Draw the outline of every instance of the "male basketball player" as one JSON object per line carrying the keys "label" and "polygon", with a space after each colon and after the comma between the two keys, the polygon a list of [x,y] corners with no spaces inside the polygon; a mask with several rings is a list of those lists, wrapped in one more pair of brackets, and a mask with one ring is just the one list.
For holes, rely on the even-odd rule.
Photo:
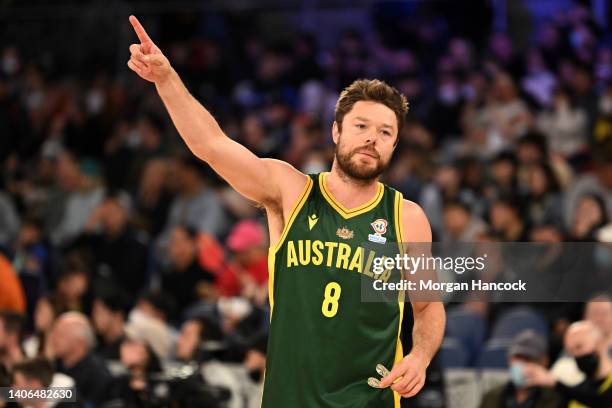
{"label": "male basketball player", "polygon": [[[435,302],[409,302],[414,320],[412,350],[404,357],[399,339],[404,302],[370,303],[361,302],[360,279],[365,273],[361,265],[364,257],[360,242],[431,242],[430,225],[419,206],[403,199],[400,193],[378,182],[378,178],[390,161],[407,108],[406,100],[397,90],[379,81],[358,80],[343,91],[338,101],[332,131],[336,152],[331,172],[308,176],[283,161],[258,158],[247,149],[226,136],[210,113],[189,93],[167,59],[151,40],[135,17],[129,18],[141,43],[130,45],[131,57],[127,65],[143,79],[153,82],[179,133],[192,152],[206,162],[238,192],[264,206],[267,214],[271,246],[269,251],[271,322],[262,406],[266,408],[332,408],[399,407],[400,396],[413,397],[423,386],[427,367],[440,345],[444,330],[445,316],[442,304]],[[376,375],[378,363],[393,369],[381,380],[379,388],[368,386],[368,378]]]}

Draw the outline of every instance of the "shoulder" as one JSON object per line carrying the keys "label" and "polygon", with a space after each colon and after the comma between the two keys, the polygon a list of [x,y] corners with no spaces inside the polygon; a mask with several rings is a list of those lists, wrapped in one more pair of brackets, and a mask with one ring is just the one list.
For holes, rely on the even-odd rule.
{"label": "shoulder", "polygon": [[283,208],[290,207],[299,199],[309,183],[309,177],[297,169],[292,165],[284,161],[275,159],[268,159],[263,159],[263,160],[268,169],[270,176],[274,178],[275,182],[278,186],[280,191]]}
{"label": "shoulder", "polygon": [[402,202],[402,221],[403,237],[406,242],[431,242],[432,237],[430,224],[426,215],[422,208],[416,203],[412,201],[404,199]]}

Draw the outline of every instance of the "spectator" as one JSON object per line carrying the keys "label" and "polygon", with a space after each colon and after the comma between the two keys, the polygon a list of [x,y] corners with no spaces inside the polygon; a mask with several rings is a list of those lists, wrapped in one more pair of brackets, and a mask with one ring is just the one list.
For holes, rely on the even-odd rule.
{"label": "spectator", "polygon": [[68,311],[73,311],[88,312],[88,305],[85,298],[88,290],[90,279],[90,274],[85,254],[80,252],[72,252],[65,256],[64,263],[61,273],[57,280],[57,286],[56,290],[49,298],[53,305],[54,309],[61,313]]}
{"label": "spectator", "polygon": [[186,321],[183,325],[176,344],[176,356],[178,360],[187,363],[197,363],[200,367],[200,373],[204,382],[211,385],[225,388],[230,391],[231,396],[228,402],[228,408],[241,408],[243,403],[241,396],[242,388],[232,369],[222,362],[226,346],[223,342],[223,334],[218,324],[209,318],[195,318]]}
{"label": "spectator", "polygon": [[[608,345],[609,354],[612,356],[612,302],[608,296],[604,295],[598,295],[585,304],[583,320],[592,322],[601,332]],[[575,386],[585,380],[585,374],[580,371],[574,358],[565,349],[551,368],[553,376],[567,385]]]}
{"label": "spectator", "polygon": [[98,336],[97,345],[95,349],[96,354],[106,360],[119,360],[120,355],[119,350],[125,336],[124,328],[130,307],[128,297],[119,290],[110,289],[99,294],[94,299],[92,311],[92,321]]}
{"label": "spectator", "polygon": [[585,380],[577,385],[573,386],[566,385],[556,379],[553,374],[541,366],[531,365],[525,368],[528,385],[554,388],[568,400],[577,402],[593,408],[606,408],[612,406],[612,364],[609,353],[608,344],[601,332],[594,323],[586,321],[579,321],[571,325],[568,329],[565,336],[565,347],[568,352],[575,360],[578,367],[586,376]]}
{"label": "spectator", "polygon": [[541,132],[545,134],[548,140],[548,145],[551,146],[552,152],[560,155],[570,160],[574,157],[584,152],[588,144],[588,118],[585,111],[575,106],[568,89],[559,88],[554,91],[552,110],[541,113],[537,119],[537,126]]}
{"label": "spectator", "polygon": [[14,312],[6,310],[0,310],[0,366],[10,369],[25,357],[21,346],[24,328],[23,316]]}
{"label": "spectator", "polygon": [[50,346],[49,337],[55,320],[58,314],[54,307],[47,297],[41,297],[38,301],[34,313],[34,333],[27,338],[24,342],[24,349],[28,357],[35,357],[41,355],[47,356],[50,355]]}
{"label": "spectator", "polygon": [[78,390],[75,389],[73,379],[60,373],[55,373],[51,362],[41,357],[30,359],[26,359],[16,364],[13,368],[13,387],[31,390],[43,390],[65,388],[76,394],[71,397],[52,401],[47,401],[40,399],[27,400],[23,401],[25,406],[32,408],[65,408],[72,407],[76,408],[82,406],[77,397]]}
{"label": "spectator", "polygon": [[53,243],[60,246],[68,244],[81,233],[92,211],[103,200],[104,190],[98,183],[99,169],[95,162],[85,160],[79,161],[71,154],[65,151],[58,159],[56,179],[66,194],[63,204],[62,217],[52,229],[51,238]]}
{"label": "spectator", "polygon": [[486,224],[480,219],[471,213],[470,209],[465,203],[458,201],[449,201],[444,208],[444,233],[441,238],[441,242],[475,242],[477,237],[486,230]]}
{"label": "spectator", "polygon": [[508,407],[519,408],[523,407],[538,408],[562,408],[562,398],[555,391],[540,387],[528,385],[524,370],[525,364],[531,364],[539,367],[546,368],[548,363],[548,354],[545,339],[533,331],[528,330],[522,332],[513,339],[508,355],[508,362],[510,369],[510,381],[491,390],[485,394],[480,404],[480,408],[504,408]]}
{"label": "spectator", "polygon": [[181,311],[188,306],[200,299],[200,294],[209,292],[215,279],[215,276],[200,266],[197,255],[197,231],[189,227],[178,226],[173,229],[167,249],[168,253],[169,268],[164,273],[161,280],[162,288],[173,300]]}
{"label": "spectator", "polygon": [[573,241],[596,241],[597,233],[599,229],[605,226],[608,222],[608,217],[603,200],[597,195],[592,194],[583,196],[578,203],[574,217],[573,224],[570,231],[571,237]]}
{"label": "spectator", "polygon": [[58,360],[58,371],[72,377],[75,381],[76,387],[85,403],[97,405],[107,400],[109,389],[112,379],[111,375],[103,361],[92,352],[95,346],[95,334],[85,315],[77,312],[68,312],[59,316],[54,325],[50,337],[52,356]]}
{"label": "spectator", "polygon": [[116,193],[106,197],[92,212],[85,226],[85,232],[76,244],[89,248],[95,259],[98,277],[126,290],[132,293],[136,293],[143,289],[146,284],[148,261],[148,239],[146,235],[135,230],[129,221],[131,213],[131,200],[127,194]]}
{"label": "spectator", "polygon": [[9,246],[17,236],[19,228],[19,218],[14,205],[9,195],[0,190],[0,248]]}
{"label": "spectator", "polygon": [[135,199],[136,215],[135,224],[152,236],[157,236],[162,230],[164,226],[172,199],[172,194],[169,188],[169,164],[167,159],[161,158],[156,158],[148,161],[145,165],[141,175]]}
{"label": "spectator", "polygon": [[526,201],[529,203],[527,211],[530,224],[561,224],[562,220],[562,198],[558,181],[552,169],[548,164],[539,162],[528,167],[528,185]]}
{"label": "spectator", "polygon": [[169,359],[174,340],[174,333],[166,323],[166,311],[162,311],[162,294],[144,294],[130,314],[124,330],[125,334],[132,337],[144,341],[152,347],[158,357],[164,360]]}
{"label": "spectator", "polygon": [[520,212],[520,206],[517,200],[513,198],[500,198],[493,203],[489,211],[489,215],[492,231],[500,240],[509,242],[518,241],[527,241],[528,228]]}
{"label": "spectator", "polygon": [[43,229],[42,220],[32,216],[25,216],[22,222],[16,243],[13,264],[16,268],[23,288],[26,296],[28,314],[32,314],[38,299],[50,288],[53,282],[49,281],[52,277],[52,256],[51,251],[47,243],[43,237]]}
{"label": "spectator", "polygon": [[122,363],[128,370],[128,374],[115,379],[109,393],[114,404],[121,400],[120,406],[133,407],[145,407],[158,405],[157,397],[153,391],[153,383],[150,377],[155,374],[159,374],[162,370],[160,359],[153,350],[152,347],[140,338],[129,336],[122,341],[120,348],[120,359]]}
{"label": "spectator", "polygon": [[[241,295],[246,298],[250,299],[259,305],[263,305],[267,298],[268,269],[266,240],[264,230],[262,226],[256,222],[251,220],[245,220],[235,225],[230,234],[227,240],[227,247],[234,253],[235,278],[240,289],[240,293],[234,293],[234,295]],[[233,295],[228,291],[222,293],[227,296]],[[218,277],[218,282],[224,279],[223,275]]]}
{"label": "spectator", "polygon": [[162,243],[167,239],[178,225],[189,225],[199,232],[206,232],[218,237],[226,231],[227,223],[225,212],[218,197],[209,185],[210,175],[207,165],[191,155],[187,157],[179,158],[176,163],[176,173],[173,178],[177,194],[172,202],[166,225],[162,234]]}

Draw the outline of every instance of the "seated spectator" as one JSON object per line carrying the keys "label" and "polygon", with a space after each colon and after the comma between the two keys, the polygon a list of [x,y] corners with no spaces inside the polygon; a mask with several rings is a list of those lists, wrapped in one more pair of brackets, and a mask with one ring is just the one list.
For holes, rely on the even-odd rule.
{"label": "seated spectator", "polygon": [[594,194],[588,194],[581,197],[576,208],[574,215],[573,223],[570,230],[570,237],[572,241],[596,241],[597,231],[608,223],[608,217],[603,199],[599,196]]}
{"label": "seated spectator", "polygon": [[51,362],[41,357],[30,359],[26,359],[17,364],[13,368],[13,379],[12,386],[16,388],[21,388],[29,390],[35,390],[39,389],[44,390],[52,388],[65,388],[76,394],[71,398],[65,398],[65,400],[73,399],[71,402],[59,400],[57,401],[33,400],[22,401],[27,408],[56,408],[81,407],[82,405],[77,398],[78,391],[74,386],[74,379],[60,373],[54,373],[54,369]]}
{"label": "seated spectator", "polygon": [[113,290],[109,289],[98,294],[94,299],[92,310],[92,321],[98,337],[98,341],[95,350],[96,354],[106,360],[119,360],[120,355],[119,353],[120,347],[125,337],[124,328],[130,307],[128,297],[118,290]]}
{"label": "seated spectator", "polygon": [[200,299],[200,294],[209,292],[215,279],[214,275],[203,268],[198,261],[197,252],[197,231],[189,227],[181,226],[176,226],[172,232],[167,250],[168,252],[169,268],[163,273],[161,281],[162,288],[174,301],[180,310],[184,310],[188,306]]}
{"label": "seated spectator", "polygon": [[26,309],[26,300],[24,292],[16,273],[8,259],[0,252],[0,310],[10,310],[21,313],[25,313]]}
{"label": "seated spectator", "polygon": [[163,295],[145,294],[139,301],[134,309],[130,312],[129,317],[124,329],[126,335],[144,341],[151,346],[157,355],[163,360],[168,359],[172,350],[174,339],[174,334],[170,327],[166,324],[166,313],[162,310],[160,305]]}
{"label": "seated spectator", "polygon": [[444,232],[441,240],[449,242],[455,241],[464,242],[474,242],[479,234],[485,231],[487,225],[479,218],[472,214],[468,205],[460,201],[450,201],[445,204],[444,211]]}
{"label": "seated spectator", "polygon": [[[259,305],[263,305],[267,298],[268,270],[268,262],[265,232],[262,226],[257,222],[250,220],[246,220],[238,223],[232,230],[227,240],[227,246],[234,256],[234,268],[230,269],[226,272],[234,270],[233,278],[237,281],[237,286],[240,290],[238,294],[254,302]],[[224,280],[224,275],[218,276],[218,281]],[[227,290],[225,295],[228,295]]]}
{"label": "seated spectator", "polygon": [[97,405],[103,403],[106,399],[112,379],[111,375],[103,361],[92,352],[95,345],[95,334],[85,315],[77,312],[68,312],[59,316],[54,325],[50,337],[52,357],[57,359],[58,371],[73,378],[80,395],[85,403]]}
{"label": "seated spectator", "polygon": [[64,152],[58,160],[56,174],[57,181],[66,194],[62,203],[63,210],[59,223],[52,228],[51,239],[54,244],[60,246],[67,245],[81,233],[92,211],[102,201],[104,194],[104,188],[99,185],[99,171],[94,162],[83,160],[79,162],[71,153]]}
{"label": "seated spectator", "polygon": [[[603,335],[605,340],[608,344],[609,355],[612,357],[612,301],[607,295],[598,295],[585,304],[583,319],[591,322],[597,326]],[[579,369],[574,358],[569,354],[567,350],[564,350],[561,355],[553,365],[551,369],[555,377],[567,385],[573,386],[583,382],[586,378],[584,374]]]}
{"label": "seated spectator", "polygon": [[524,370],[525,364],[532,364],[545,369],[548,362],[548,353],[545,339],[531,330],[526,330],[517,335],[513,341],[508,353],[508,362],[510,369],[510,381],[491,390],[484,396],[480,404],[480,408],[519,408],[523,407],[538,408],[548,407],[553,408],[562,408],[562,399],[555,391],[536,386],[530,386],[527,382]]}
{"label": "seated spectator", "polygon": [[565,347],[567,351],[575,360],[577,366],[585,375],[585,380],[576,386],[569,386],[556,379],[553,373],[540,366],[532,365],[525,367],[525,374],[529,385],[546,387],[555,389],[573,404],[582,404],[592,408],[609,408],[612,404],[612,363],[609,353],[608,345],[601,332],[594,323],[587,321],[579,321],[571,325],[568,329],[565,336]]}
{"label": "seated spectator", "polygon": [[3,191],[0,190],[0,248],[10,246],[18,234],[19,226],[19,217],[10,196]]}
{"label": "seated spectator", "polygon": [[17,363],[24,358],[23,351],[21,347],[22,337],[24,328],[23,316],[14,312],[7,310],[0,310],[0,366],[10,369]]}
{"label": "seated spectator", "polygon": [[194,226],[195,231],[208,233],[218,237],[226,231],[228,221],[220,200],[218,196],[207,183],[207,179],[214,177],[210,171],[208,165],[193,156],[189,155],[178,158],[175,175],[172,179],[178,194],[172,202],[165,227],[160,238],[160,242],[163,246],[178,225],[187,225]]}
{"label": "seated spectator", "polygon": [[176,358],[183,363],[197,363],[200,367],[200,372],[204,383],[228,389],[231,396],[228,402],[228,408],[243,408],[241,396],[241,385],[233,372],[222,360],[226,350],[226,345],[222,342],[223,334],[218,325],[210,318],[195,318],[187,321],[183,324],[176,345]]}
{"label": "seated spectator", "polygon": [[148,261],[148,239],[146,234],[136,231],[130,223],[131,209],[131,201],[127,194],[116,193],[105,198],[92,212],[85,226],[85,232],[74,245],[83,246],[90,249],[96,265],[96,276],[100,279],[108,281],[133,293],[142,290],[146,284]]}
{"label": "seated spectator", "polygon": [[489,211],[489,215],[492,231],[501,241],[513,242],[518,241],[526,241],[528,237],[528,229],[525,221],[521,214],[519,202],[513,198],[508,197],[496,200],[492,205]]}
{"label": "seated spectator", "polygon": [[90,278],[90,270],[85,256],[78,252],[71,252],[65,256],[64,264],[57,280],[56,290],[49,298],[55,310],[59,313],[70,311],[86,312],[89,306],[86,301],[85,297],[89,288]]}
{"label": "seated spectator", "polygon": [[109,393],[113,403],[123,407],[140,407],[159,406],[152,388],[151,375],[162,373],[162,368],[160,360],[151,346],[141,339],[130,335],[122,341],[120,348],[120,361],[128,370],[128,374],[121,376],[114,380]]}
{"label": "seated spectator", "polygon": [[58,314],[52,304],[47,297],[41,297],[38,301],[34,313],[34,333],[32,334],[25,340],[23,345],[26,355],[30,357],[35,357],[41,355],[49,356],[49,337],[55,320]]}
{"label": "seated spectator", "polygon": [[28,216],[23,219],[16,242],[14,249],[13,264],[17,272],[26,296],[28,314],[31,315],[34,311],[37,301],[49,288],[53,282],[50,281],[52,277],[51,262],[51,251],[49,246],[43,236],[43,229],[42,220],[32,216]]}
{"label": "seated spectator", "polygon": [[254,337],[248,346],[245,357],[243,362],[243,366],[247,373],[249,380],[245,381],[244,387],[245,391],[245,398],[248,408],[253,408],[257,407],[261,398],[263,391],[263,382],[266,363],[266,353],[268,336],[261,334]]}
{"label": "seated spectator", "polygon": [[194,361],[200,363],[212,358],[217,358],[222,357],[223,347],[223,334],[218,324],[210,318],[193,318],[183,323],[176,344],[176,358],[181,361],[186,362]]}

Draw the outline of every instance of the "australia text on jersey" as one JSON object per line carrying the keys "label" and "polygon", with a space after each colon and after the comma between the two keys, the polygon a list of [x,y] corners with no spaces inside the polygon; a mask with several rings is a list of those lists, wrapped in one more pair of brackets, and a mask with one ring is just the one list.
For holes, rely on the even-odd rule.
{"label": "australia text on jersey", "polygon": [[287,257],[286,262],[287,268],[310,265],[319,266],[323,265],[327,267],[357,272],[362,274],[384,282],[388,281],[394,268],[386,269],[380,274],[372,272],[372,264],[377,255],[376,251],[368,250],[366,257],[366,250],[362,247],[353,247],[348,244],[340,242],[315,240],[291,240],[286,242],[287,248]]}

